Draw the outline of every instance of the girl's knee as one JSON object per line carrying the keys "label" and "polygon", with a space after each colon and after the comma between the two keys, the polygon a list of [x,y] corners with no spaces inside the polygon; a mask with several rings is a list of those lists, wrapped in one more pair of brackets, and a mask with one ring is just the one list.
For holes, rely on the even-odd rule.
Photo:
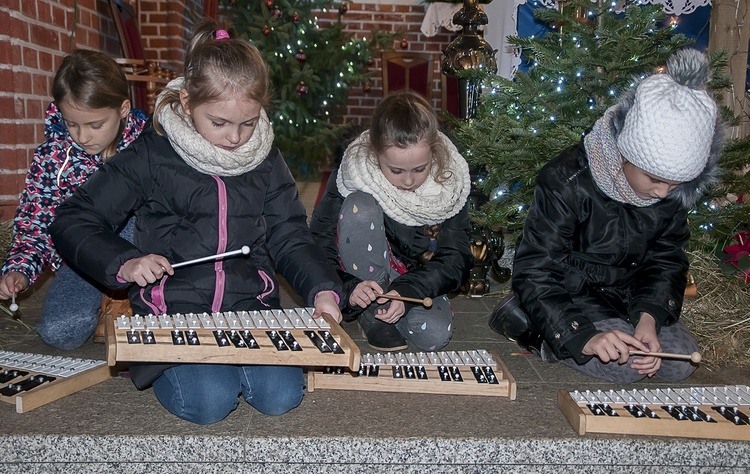
{"label": "girl's knee", "polygon": [[341,211],[343,219],[350,223],[367,221],[369,223],[382,220],[382,209],[373,196],[363,192],[354,192],[345,198]]}
{"label": "girl's knee", "polygon": [[247,402],[257,410],[265,415],[276,416],[284,414],[299,406],[304,395],[304,388],[297,390],[288,390],[277,394],[273,396],[251,397],[253,398]]}
{"label": "girl's knee", "polygon": [[435,351],[443,349],[450,341],[452,337],[452,325],[432,324],[425,322],[414,327],[409,326],[406,333],[402,335],[411,343],[416,346],[421,350],[428,351]]}
{"label": "girl's knee", "polygon": [[261,413],[268,415],[281,415],[295,408],[301,403],[304,393],[304,376],[301,367],[275,366],[251,366],[243,368],[246,380],[243,384],[243,397],[248,403]]}
{"label": "girl's knee", "polygon": [[153,384],[153,390],[159,401],[165,408],[176,416],[190,422],[203,425],[214,423],[222,420],[238,407],[239,401],[239,382],[236,375],[236,368],[224,366],[213,366],[216,373],[205,372],[212,366],[203,366],[183,365],[167,369]]}
{"label": "girl's knee", "polygon": [[689,377],[698,367],[686,361],[669,361],[663,360],[660,368],[657,374],[658,378],[666,382],[676,382],[681,381]]}
{"label": "girl's knee", "polygon": [[79,334],[78,335],[62,334],[58,331],[53,330],[49,330],[41,326],[37,326],[36,330],[42,341],[46,344],[54,348],[67,351],[79,348],[86,342],[91,334],[90,333],[85,335]]}
{"label": "girl's knee", "polygon": [[237,408],[239,400],[236,396],[231,400],[226,399],[220,400],[194,400],[188,405],[184,405],[173,411],[173,410],[165,406],[170,412],[183,419],[199,425],[206,425],[215,423],[221,421]]}

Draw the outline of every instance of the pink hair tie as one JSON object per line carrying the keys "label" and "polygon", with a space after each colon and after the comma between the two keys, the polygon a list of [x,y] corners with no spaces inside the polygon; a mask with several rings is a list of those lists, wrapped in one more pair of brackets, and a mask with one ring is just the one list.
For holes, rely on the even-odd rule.
{"label": "pink hair tie", "polygon": [[227,31],[222,29],[216,31],[215,35],[215,39],[218,40],[226,39],[230,39],[230,37]]}

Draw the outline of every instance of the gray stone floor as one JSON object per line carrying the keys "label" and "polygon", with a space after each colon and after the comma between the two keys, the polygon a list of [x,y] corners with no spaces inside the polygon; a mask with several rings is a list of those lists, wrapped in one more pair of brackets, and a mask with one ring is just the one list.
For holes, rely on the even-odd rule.
{"label": "gray stone floor", "polygon": [[[454,296],[455,335],[447,350],[482,349],[496,351],[517,382],[517,400],[493,397],[325,390],[308,391],[299,407],[280,418],[261,415],[243,402],[227,419],[209,426],[198,426],[176,418],[161,407],[151,390],[137,391],[127,378],[117,377],[20,415],[11,404],[0,403],[0,472],[190,472],[199,469],[205,472],[516,472],[670,472],[748,472],[750,468],[750,443],[744,442],[599,434],[577,435],[556,406],[557,390],[576,390],[621,388],[586,377],[560,365],[546,364],[534,356],[523,354],[515,344],[502,339],[486,327],[487,318],[498,294],[482,297]],[[46,285],[19,296],[20,320],[13,320],[0,311],[0,350],[101,359],[105,359],[105,346],[88,341],[82,348],[65,354],[44,345],[34,331]],[[749,384],[750,371],[730,370],[709,371],[700,367],[687,382],[667,385],[653,379],[627,388],[655,388]],[[369,352],[355,324],[343,324],[363,352]],[[284,307],[301,306],[291,294],[284,297]],[[495,283],[491,290],[503,293],[505,286]]]}

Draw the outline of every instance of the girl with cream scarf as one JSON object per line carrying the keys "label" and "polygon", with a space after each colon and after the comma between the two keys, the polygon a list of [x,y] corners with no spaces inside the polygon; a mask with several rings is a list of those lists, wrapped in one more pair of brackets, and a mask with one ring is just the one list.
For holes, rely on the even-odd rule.
{"label": "girl with cream scarf", "polygon": [[[472,264],[469,242],[470,226],[467,206],[470,184],[468,165],[447,137],[439,131],[437,119],[429,102],[413,92],[401,91],[385,97],[375,110],[370,129],[358,136],[346,149],[339,167],[329,180],[326,192],[313,214],[311,228],[318,243],[322,246],[344,282],[346,297],[344,314],[349,320],[358,318],[370,346],[377,350],[390,351],[405,349],[408,341],[422,350],[438,350],[448,344],[452,334],[452,311],[446,294],[459,288]],[[383,294],[420,299],[431,298],[433,303],[431,307],[378,296]]]}

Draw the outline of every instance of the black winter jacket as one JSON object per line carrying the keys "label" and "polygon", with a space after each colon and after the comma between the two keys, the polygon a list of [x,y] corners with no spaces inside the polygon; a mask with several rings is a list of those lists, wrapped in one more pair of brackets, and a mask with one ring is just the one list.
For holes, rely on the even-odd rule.
{"label": "black winter jacket", "polygon": [[[299,198],[295,182],[278,149],[273,148],[265,160],[253,170],[238,176],[217,177],[198,172],[185,163],[166,139],[149,128],[128,149],[114,157],[70,199],[60,206],[51,231],[55,244],[64,257],[98,281],[114,289],[130,286],[129,295],[133,310],[139,314],[240,310],[279,307],[277,270],[310,307],[318,291],[333,290],[343,298],[341,282],[314,241],[306,223],[306,212]],[[149,254],[159,254],[176,263],[237,249],[247,245],[252,249],[249,255],[177,268],[174,274],[144,288],[122,282],[115,276],[126,261]],[[134,245],[120,238],[115,231],[134,211],[137,218]],[[134,383],[140,388],[149,385],[165,368],[161,365],[145,374],[131,368]]]}
{"label": "black winter jacket", "polygon": [[612,200],[600,191],[591,174],[583,143],[570,148],[544,166],[538,177],[532,204],[515,255],[512,286],[527,314],[559,358],[572,357],[581,364],[592,358],[581,354],[584,345],[597,333],[592,321],[619,316],[634,326],[639,322],[641,311],[654,316],[658,330],[677,321],[681,310],[688,266],[685,248],[689,239],[686,210],[679,199],[669,197],[651,206],[637,207]]}
{"label": "black winter jacket", "polygon": [[[392,281],[385,292],[395,290],[402,296],[421,299],[427,297],[433,298],[457,290],[467,276],[473,262],[470,246],[471,223],[468,217],[468,203],[458,214],[442,223],[437,239],[437,251],[427,263],[421,264],[417,258],[429,249],[429,240],[422,226],[408,226],[399,223],[384,214],[385,230],[393,255],[406,265],[408,271]],[[338,169],[330,175],[325,193],[312,215],[310,227],[317,242],[326,252],[330,265],[337,270],[340,277],[344,283],[344,291],[347,296],[342,303],[344,318],[352,321],[364,310],[358,306],[353,307],[348,304],[348,296],[361,280],[345,271],[340,264],[336,242],[337,222],[344,199],[336,188]],[[404,303],[406,312],[416,305],[410,303]]]}

